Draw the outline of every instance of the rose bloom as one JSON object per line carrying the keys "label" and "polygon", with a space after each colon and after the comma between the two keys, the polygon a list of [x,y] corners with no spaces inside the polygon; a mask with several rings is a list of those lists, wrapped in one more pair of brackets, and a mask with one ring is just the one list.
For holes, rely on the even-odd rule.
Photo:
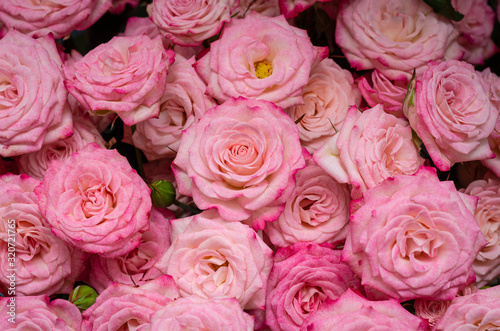
{"label": "rose bloom", "polygon": [[243,309],[263,309],[265,301],[266,283],[272,264],[272,251],[254,231],[246,225],[238,222],[227,222],[220,217],[214,209],[194,216],[172,221],[172,244],[157,266],[163,273],[171,275],[177,283],[181,297],[195,295],[206,298],[233,297],[239,302]]}
{"label": "rose bloom", "polygon": [[345,117],[350,106],[359,105],[361,100],[360,94],[354,83],[353,77],[349,71],[343,69],[331,59],[327,58],[314,65],[311,69],[309,80],[302,95],[305,104],[289,107],[285,111],[294,121],[298,121],[299,134],[301,139],[302,146],[306,147],[309,152],[312,153],[328,141],[342,125]]}
{"label": "rose bloom", "polygon": [[360,278],[368,294],[372,288],[375,298],[380,291],[380,297],[397,298],[400,302],[413,299],[450,300],[456,296],[457,292],[475,280],[472,264],[476,256],[486,241],[479,228],[473,214],[477,202],[477,198],[458,192],[452,181],[440,182],[434,168],[423,167],[414,175],[400,175],[389,179],[365,192],[362,199],[357,202],[357,210],[351,215],[348,234],[343,251],[342,257]]}
{"label": "rose bloom", "polygon": [[481,287],[485,286],[496,278],[500,276],[500,180],[494,176],[489,176],[483,180],[477,180],[470,183],[466,189],[461,191],[472,196],[477,196],[479,199],[475,217],[483,234],[487,240],[487,245],[480,250],[472,266],[476,275],[476,286]]}
{"label": "rose bloom", "polygon": [[497,330],[500,326],[500,286],[495,286],[485,289],[479,289],[476,293],[458,297],[454,299],[444,315],[436,324],[433,329],[437,331],[474,330]]}
{"label": "rose bloom", "polygon": [[[0,177],[0,214],[2,218],[0,225],[0,266],[1,282],[8,287],[10,282],[8,276],[12,274],[12,269],[15,269],[15,291],[17,295],[37,295],[44,294],[51,295],[57,293],[69,293],[73,287],[75,280],[81,273],[86,256],[78,250],[67,244],[53,235],[48,224],[41,214],[37,204],[38,200],[33,191],[40,182],[25,175],[16,175],[8,174]],[[16,247],[14,256],[11,247]]]}
{"label": "rose bloom", "polygon": [[377,70],[375,68],[371,73],[364,76],[359,79],[358,84],[359,89],[364,99],[371,108],[378,104],[382,104],[384,111],[394,115],[397,117],[403,117],[402,109],[407,90],[407,85],[406,81],[391,81]]}
{"label": "rose bloom", "polygon": [[74,30],[85,30],[94,24],[98,19],[102,17],[111,6],[111,0],[70,0],[48,1],[8,0],[4,0],[0,2],[0,19],[5,25],[9,29],[13,28],[25,34],[35,37],[43,36],[52,33],[55,39],[63,38]]}
{"label": "rose bloom", "polygon": [[155,265],[166,252],[170,245],[170,224],[168,220],[173,218],[173,213],[165,209],[161,209],[153,207],[149,218],[150,224],[150,229],[142,234],[140,246],[125,255],[114,258],[104,258],[98,255],[92,255],[90,258],[90,267],[89,284],[100,293],[114,282],[131,286],[136,285],[140,286],[164,274]]}
{"label": "rose bloom", "polygon": [[412,140],[411,128],[405,119],[396,117],[383,111],[381,104],[361,112],[355,107],[350,107],[341,129],[322,147],[313,154],[314,161],[332,177],[341,183],[348,183],[352,185],[351,197],[358,200],[366,190],[377,185],[387,178],[402,174],[414,174],[425,161],[419,156],[417,149]]}
{"label": "rose bloom", "polygon": [[[0,297],[0,328],[5,331],[10,330],[29,330],[52,331],[81,331],[82,316],[78,308],[73,304],[66,300],[58,299],[51,301],[47,295],[39,295],[41,296],[21,297]],[[12,304],[15,304],[14,315],[15,324],[8,320],[13,316],[9,314],[12,310]]]}
{"label": "rose bloom", "polygon": [[151,317],[151,331],[176,330],[206,330],[215,331],[219,330],[230,331],[250,331],[254,330],[254,322],[253,318],[242,310],[238,303],[234,298],[216,299],[207,299],[194,296],[184,298],[180,298],[167,304],[164,308],[154,313]]}
{"label": "rose bloom", "polygon": [[413,315],[405,309],[395,300],[377,301],[370,301],[350,289],[335,301],[329,301],[323,304],[319,311],[309,317],[302,326],[300,330],[306,331],[335,330],[355,331],[362,330],[396,330],[403,331],[418,330],[422,331],[427,329],[426,323],[418,317]]}
{"label": "rose bloom", "polygon": [[420,0],[409,0],[405,1],[395,0],[382,1],[362,0],[342,1],[337,22],[335,40],[342,49],[351,66],[359,70],[376,69],[389,79],[394,80],[409,80],[414,69],[418,75],[422,73],[430,60],[451,59],[459,59],[463,54],[456,40],[458,33],[453,26],[450,21],[435,13],[432,8]]}
{"label": "rose bloom", "polygon": [[195,64],[195,69],[208,86],[207,93],[222,102],[231,98],[241,96],[246,98],[270,101],[283,108],[303,103],[302,93],[303,87],[307,84],[311,67],[317,57],[326,57],[325,49],[318,51],[312,44],[305,30],[298,29],[290,25],[283,16],[270,18],[255,12],[251,12],[243,19],[234,19],[226,25],[219,39],[211,43],[210,51]]}
{"label": "rose bloom", "polygon": [[112,6],[109,10],[110,13],[115,14],[121,14],[125,9],[127,5],[129,5],[133,8],[136,8],[141,0],[112,0]]}
{"label": "rose bloom", "polygon": [[306,163],[306,167],[297,171],[296,176],[296,185],[292,194],[285,204],[285,209],[276,221],[267,223],[265,231],[273,245],[280,247],[285,247],[300,242],[330,243],[336,244],[345,240],[348,228],[350,194],[347,185],[338,183],[310,159]]}
{"label": "rose bloom", "polygon": [[43,144],[47,144],[69,137],[72,133],[72,122],[71,111],[67,102],[67,92],[64,87],[61,67],[62,63],[57,51],[53,37],[49,36],[37,39],[36,40],[12,29],[0,41],[0,102],[0,156],[5,157],[15,156],[39,150]]}
{"label": "rose bloom", "polygon": [[112,284],[98,296],[94,304],[83,313],[83,318],[82,331],[130,330],[149,330],[150,317],[154,313],[160,310],[168,303],[178,298],[178,292],[175,283],[170,276],[165,275],[142,286],[136,287],[120,284]]}
{"label": "rose bloom", "polygon": [[153,22],[157,25],[162,33],[176,44],[183,46],[194,46],[201,45],[203,41],[218,34],[224,23],[229,22],[231,18],[232,9],[238,5],[238,1],[232,0],[216,0],[194,1],[172,0],[154,0],[147,8],[148,15]]}
{"label": "rose bloom", "polygon": [[92,143],[63,161],[53,161],[48,169],[42,182],[35,191],[39,199],[40,210],[52,227],[53,233],[59,238],[86,252],[99,254],[103,257],[111,258],[127,254],[138,246],[141,240],[141,233],[147,231],[149,227],[149,213],[151,209],[150,190],[147,185],[130,165],[127,160],[116,151],[103,149],[96,144]]}
{"label": "rose bloom", "polygon": [[327,298],[334,300],[338,298],[352,286],[356,285],[355,275],[349,267],[341,261],[341,250],[332,250],[330,245],[321,245],[302,242],[289,247],[278,250],[274,258],[274,265],[268,281],[268,287],[266,297],[266,324],[273,330],[298,330],[307,317],[315,314]]}
{"label": "rose bloom", "polygon": [[432,326],[442,317],[450,305],[451,301],[426,300],[425,300],[416,299],[414,302],[415,315],[423,319],[428,321],[429,325]]}
{"label": "rose bloom", "polygon": [[65,84],[66,88],[78,101],[82,106],[93,114],[102,115],[112,111],[116,112],[126,125],[130,126],[149,118],[157,116],[160,110],[159,101],[165,90],[166,78],[169,68],[174,60],[174,54],[172,50],[165,51],[160,37],[151,39],[145,35],[131,37],[115,37],[108,42],[100,45],[89,52],[81,59],[77,61],[71,66],[62,66],[66,77]]}
{"label": "rose bloom", "polygon": [[179,149],[182,132],[198,121],[207,110],[216,106],[215,101],[211,98],[204,94],[206,86],[196,73],[192,66],[195,61],[194,57],[188,60],[176,55],[176,61],[171,67],[170,73],[167,77],[167,83],[165,92],[160,100],[160,112],[158,118],[152,118],[137,124],[136,129],[132,136],[132,140],[134,145],[142,150],[149,161],[169,157],[174,157]]}
{"label": "rose bloom", "polygon": [[18,160],[19,168],[21,172],[25,173],[34,178],[42,180],[47,169],[53,160],[62,160],[66,159],[74,153],[83,148],[88,144],[94,142],[98,144],[99,146],[104,147],[105,143],[100,134],[90,120],[82,118],[79,118],[74,121],[73,130],[73,135],[67,139],[61,140],[48,144],[44,144],[39,151],[21,155]]}
{"label": "rose bloom", "polygon": [[483,64],[485,60],[495,53],[498,49],[491,38],[495,20],[495,14],[493,10],[488,4],[488,0],[478,0],[466,1],[452,0],[451,3],[454,9],[465,16],[458,22],[452,21],[453,25],[460,33],[458,40],[464,50],[465,54],[462,60],[466,61],[473,64]]}
{"label": "rose bloom", "polygon": [[493,131],[499,113],[489,101],[489,95],[483,86],[482,79],[471,64],[462,61],[450,60],[451,61],[429,63],[424,73],[416,79],[414,106],[404,107],[403,110],[411,125],[424,144],[436,167],[443,171],[448,171],[454,163],[492,158],[495,157],[489,146],[488,137]]}
{"label": "rose bloom", "polygon": [[295,185],[294,177],[296,170],[303,168],[305,164],[300,144],[297,126],[282,110],[270,102],[240,98],[228,100],[223,104],[207,111],[199,121],[183,133],[180,146],[172,167],[180,193],[191,196],[200,209],[216,208],[222,217],[229,221],[246,221],[257,229],[264,229],[265,221],[275,221],[283,210],[286,201]]}

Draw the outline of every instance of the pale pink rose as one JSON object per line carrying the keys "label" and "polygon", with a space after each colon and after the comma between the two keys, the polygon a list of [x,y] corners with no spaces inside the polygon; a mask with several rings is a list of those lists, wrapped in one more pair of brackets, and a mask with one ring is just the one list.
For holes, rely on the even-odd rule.
{"label": "pale pink rose", "polygon": [[292,194],[285,204],[285,209],[276,221],[267,223],[265,231],[273,245],[280,247],[285,247],[300,242],[330,243],[336,244],[346,239],[348,227],[350,195],[347,185],[339,183],[311,160],[307,160],[305,168],[298,170],[296,174],[296,185]]}
{"label": "pale pink rose", "polygon": [[125,9],[127,5],[129,5],[133,8],[136,8],[140,2],[140,0],[112,0],[112,7],[108,11],[114,14],[118,14],[122,13]]}
{"label": "pale pink rose", "polygon": [[263,309],[265,302],[266,285],[268,276],[272,266],[272,251],[254,231],[246,225],[238,222],[227,222],[220,217],[214,209],[194,216],[172,221],[172,245],[156,266],[163,272],[172,276],[178,286],[181,297],[195,295],[206,298],[235,297],[243,309]]}
{"label": "pale pink rose", "polygon": [[425,161],[419,156],[417,149],[412,140],[412,131],[406,119],[396,117],[383,111],[382,105],[380,104],[361,113],[355,106],[349,109],[342,128],[322,147],[315,152],[313,156],[316,163],[340,183],[347,183],[352,185],[351,197],[358,200],[367,189],[377,185],[387,178],[402,174],[414,174]]}
{"label": "pale pink rose", "polygon": [[47,1],[12,0],[0,1],[0,19],[8,29],[15,29],[25,34],[35,37],[45,36],[52,33],[55,39],[63,38],[74,30],[85,30],[95,23],[98,19],[102,17],[111,6],[111,0],[69,0]]}
{"label": "pale pink rose", "polygon": [[275,17],[280,15],[279,0],[240,0],[238,8],[234,10],[234,14],[237,12],[236,18],[243,18],[247,15],[252,11],[255,11],[265,16],[271,17]]}
{"label": "pale pink rose", "polygon": [[323,304],[319,311],[308,318],[299,330],[306,331],[337,330],[349,331],[368,330],[376,330],[421,331],[427,330],[426,322],[418,317],[413,315],[405,309],[395,300],[377,301],[370,301],[349,289],[337,301],[329,301]]}
{"label": "pale pink rose", "polygon": [[137,287],[120,284],[114,284],[110,286],[99,295],[94,304],[83,313],[82,331],[130,330],[145,331],[150,329],[150,319],[151,315],[160,310],[170,302],[178,298],[178,292],[174,281],[171,276],[165,275],[142,286]]}
{"label": "pale pink rose", "polygon": [[98,144],[99,146],[104,147],[105,143],[95,127],[88,119],[78,118],[73,122],[73,135],[67,139],[61,140],[48,144],[44,144],[40,150],[36,152],[24,154],[19,157],[18,162],[20,171],[27,174],[32,177],[37,179],[42,180],[47,169],[53,160],[63,160],[67,158],[90,143],[94,142]]}
{"label": "pale pink rose", "polygon": [[404,1],[396,0],[381,1],[363,0],[344,0],[341,4],[337,22],[335,40],[342,49],[351,66],[359,70],[378,69],[383,75],[392,80],[409,80],[415,68],[417,75],[422,73],[430,60],[457,59],[463,55],[456,40],[458,33],[449,20],[435,13],[431,7],[421,0],[408,0]]}
{"label": "pale pink rose", "polygon": [[269,102],[240,98],[228,100],[223,104],[207,111],[200,121],[186,130],[183,134],[178,152],[172,166],[180,194],[192,196],[195,203],[200,209],[216,208],[222,217],[229,221],[246,221],[257,229],[263,229],[266,221],[275,221],[283,210],[286,201],[295,185],[294,176],[296,171],[305,166],[296,125],[280,108]]}
{"label": "pale pink rose", "polygon": [[255,12],[251,12],[243,19],[234,19],[227,23],[219,39],[211,44],[210,51],[195,64],[195,69],[208,86],[207,93],[222,102],[231,98],[241,96],[246,98],[270,101],[283,108],[303,103],[302,93],[303,87],[307,84],[311,67],[316,58],[321,56],[326,57],[324,50],[317,50],[312,44],[305,30],[298,29],[290,25],[283,16],[270,18]]}
{"label": "pale pink rose", "polygon": [[392,81],[375,69],[371,73],[364,76],[359,79],[358,84],[359,89],[364,99],[371,108],[378,104],[382,104],[384,111],[392,114],[398,117],[402,117],[403,115],[402,109],[407,90],[407,85],[406,81]]}
{"label": "pale pink rose", "polygon": [[33,191],[40,182],[25,175],[15,175],[9,174],[0,177],[0,215],[2,215],[2,222],[0,222],[0,278],[2,283],[9,288],[10,281],[8,276],[15,273],[15,291],[17,295],[39,295],[44,294],[51,295],[57,293],[69,293],[73,287],[75,281],[83,269],[83,263],[86,257],[83,253],[55,237],[51,231],[49,225],[43,217],[38,207],[38,200]]}
{"label": "pale pink rose", "polygon": [[437,323],[432,330],[439,331],[486,330],[497,330],[500,326],[500,286],[496,286],[485,289],[480,289],[474,294],[454,298],[444,315]]}
{"label": "pale pink rose", "polygon": [[176,330],[203,330],[216,331],[220,330],[229,331],[254,331],[254,321],[252,317],[243,311],[236,300],[232,298],[220,299],[207,299],[194,296],[184,298],[180,298],[167,304],[164,308],[155,313],[151,317],[151,331]]}
{"label": "pale pink rose", "polygon": [[423,142],[436,167],[443,171],[448,171],[454,163],[492,158],[495,157],[489,146],[488,137],[492,132],[498,117],[498,112],[489,101],[489,94],[483,86],[483,80],[471,64],[462,61],[450,60],[440,63],[431,61],[423,74],[417,78],[415,92],[415,106],[403,107],[404,115],[408,118],[412,128]]}
{"label": "pale pink rose", "polygon": [[467,188],[462,192],[479,198],[475,217],[483,234],[487,240],[487,245],[481,249],[472,266],[476,275],[476,287],[483,287],[495,279],[500,276],[500,180],[494,176],[489,176],[483,180],[477,180],[469,184]]}
{"label": "pale pink rose", "polygon": [[464,51],[464,55],[463,60],[473,64],[483,64],[485,60],[495,53],[498,49],[491,38],[494,26],[495,18],[495,14],[493,10],[488,4],[488,0],[476,0],[468,1],[452,0],[451,3],[454,9],[465,16],[458,22],[452,21],[453,25],[460,34],[458,40]]}
{"label": "pale pink rose", "polygon": [[338,298],[351,287],[356,285],[355,275],[348,265],[341,261],[341,250],[332,250],[330,245],[322,245],[302,242],[289,247],[279,249],[275,255],[273,268],[268,280],[266,300],[266,324],[273,330],[298,330],[307,317],[315,314],[327,298],[334,300]]}
{"label": "pale pink rose", "polygon": [[353,78],[350,72],[343,69],[331,59],[327,58],[314,65],[311,69],[309,80],[305,87],[302,96],[305,104],[289,107],[285,111],[294,121],[298,121],[299,134],[301,139],[302,146],[306,147],[309,152],[312,153],[323,145],[341,128],[349,107],[360,104],[361,98],[359,91],[354,84]]}
{"label": "pale pink rose", "polygon": [[358,209],[351,215],[348,234],[342,255],[343,258],[360,278],[368,294],[370,289],[381,292],[384,296],[397,299],[401,302],[413,299],[452,300],[460,290],[475,280],[472,264],[479,251],[487,242],[478,226],[473,214],[477,202],[477,198],[458,192],[452,181],[440,182],[434,168],[423,167],[414,175],[399,175],[389,179],[365,192],[362,199],[357,201]]}
{"label": "pale pink rose", "polygon": [[151,39],[145,35],[131,37],[115,37],[108,42],[100,45],[93,49],[82,58],[70,66],[62,65],[66,78],[64,82],[67,89],[78,101],[82,106],[93,114],[102,115],[114,110],[126,125],[130,126],[149,118],[157,116],[160,110],[159,101],[165,90],[166,78],[169,68],[174,60],[174,53],[170,50],[165,50],[160,37]]}
{"label": "pale pink rose", "polygon": [[61,66],[62,62],[57,51],[53,37],[49,36],[37,39],[36,40],[12,29],[0,41],[0,115],[0,156],[7,157],[15,156],[39,150],[43,144],[51,143],[66,138],[72,134],[72,120],[70,108],[67,99],[68,93],[64,87]]}
{"label": "pale pink rose", "polygon": [[[39,295],[41,296],[21,297],[0,297],[0,328],[5,331],[9,330],[29,330],[52,331],[81,331],[82,316],[78,308],[73,304],[66,300],[58,299],[51,301],[47,295]],[[14,316],[15,324],[10,320]],[[11,308],[15,305],[14,309]]]}
{"label": "pale pink rose", "polygon": [[208,109],[215,107],[217,105],[213,99],[204,94],[207,85],[201,80],[192,66],[195,61],[194,57],[188,60],[177,55],[175,63],[171,66],[170,71],[167,77],[166,89],[160,101],[160,112],[158,118],[152,118],[137,124],[136,129],[132,136],[133,145],[142,150],[149,161],[170,157],[174,157],[179,149],[182,132],[198,121]]}
{"label": "pale pink rose", "polygon": [[166,252],[170,245],[170,224],[168,220],[173,218],[173,214],[167,210],[152,207],[150,218],[150,229],[142,234],[140,246],[125,255],[114,258],[104,258],[98,255],[92,255],[90,258],[90,267],[89,284],[100,293],[113,283],[118,283],[131,286],[136,285],[141,286],[146,283],[159,277],[164,274],[155,265]]}
{"label": "pale pink rose", "polygon": [[285,18],[289,19],[298,16],[302,12],[313,5],[317,2],[328,2],[332,0],[279,0],[279,6],[281,14],[283,14]]}
{"label": "pale pink rose", "polygon": [[451,301],[447,301],[427,300],[416,299],[414,302],[415,315],[427,321],[431,327],[442,317],[451,303]]}
{"label": "pale pink rose", "polygon": [[58,237],[86,252],[99,254],[104,257],[112,258],[129,253],[140,244],[142,233],[149,229],[149,213],[151,209],[150,190],[147,185],[129,164],[126,158],[122,156],[115,150],[109,150],[103,149],[93,142],[63,161],[53,161],[47,171],[42,182],[35,190],[38,197],[40,210],[52,227],[52,232]]}
{"label": "pale pink rose", "polygon": [[158,27],[165,36],[176,44],[184,46],[194,46],[201,45],[203,41],[218,34],[224,23],[229,22],[231,18],[232,9],[238,5],[238,1],[232,0],[215,0],[195,1],[173,0],[155,0],[147,7],[147,11],[150,18]]}
{"label": "pale pink rose", "polygon": [[[490,148],[495,155],[495,158],[491,159],[481,160],[482,164],[484,165],[493,172],[500,178],[500,115],[496,123],[495,127],[488,138]],[[482,81],[485,88],[488,93],[490,102],[492,103],[498,112],[500,112],[500,79],[495,73],[491,72],[490,68],[487,68],[478,74],[484,79]]]}

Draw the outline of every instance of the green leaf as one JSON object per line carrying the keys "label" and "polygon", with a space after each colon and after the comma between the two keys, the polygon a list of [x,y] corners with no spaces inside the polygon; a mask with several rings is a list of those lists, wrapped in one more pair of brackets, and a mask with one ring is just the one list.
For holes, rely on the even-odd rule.
{"label": "green leaf", "polygon": [[94,304],[96,299],[98,296],[97,292],[91,287],[86,285],[79,285],[70,293],[69,297],[69,301],[76,305],[82,312],[87,309]]}

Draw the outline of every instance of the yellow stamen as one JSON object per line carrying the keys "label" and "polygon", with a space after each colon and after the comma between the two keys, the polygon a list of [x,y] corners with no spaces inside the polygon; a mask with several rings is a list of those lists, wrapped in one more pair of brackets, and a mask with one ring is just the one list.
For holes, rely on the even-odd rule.
{"label": "yellow stamen", "polygon": [[263,79],[269,77],[272,73],[272,64],[264,60],[265,61],[261,61],[254,63],[256,74],[256,75],[259,79]]}

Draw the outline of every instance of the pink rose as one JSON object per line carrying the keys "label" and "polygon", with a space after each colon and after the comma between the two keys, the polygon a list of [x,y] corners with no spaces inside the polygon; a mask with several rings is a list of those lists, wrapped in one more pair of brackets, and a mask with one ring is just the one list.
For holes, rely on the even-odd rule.
{"label": "pink rose", "polygon": [[16,269],[15,290],[17,295],[37,295],[44,294],[51,295],[57,293],[69,293],[73,287],[75,281],[83,269],[83,262],[86,256],[79,251],[53,235],[48,224],[41,214],[37,204],[38,200],[33,191],[40,182],[25,175],[18,176],[10,174],[0,177],[0,213],[2,217],[0,224],[0,268],[1,282],[9,287],[10,282],[8,276],[12,274],[12,269]]}
{"label": "pink rose", "polygon": [[495,53],[498,49],[490,37],[493,31],[495,19],[495,14],[493,10],[488,4],[488,0],[480,0],[466,1],[452,0],[451,3],[454,9],[465,16],[458,22],[452,21],[453,25],[460,33],[458,40],[463,49],[465,54],[463,60],[473,64],[483,64],[485,60]]}
{"label": "pink rose", "polygon": [[361,77],[358,83],[359,90],[369,106],[373,107],[378,104],[382,104],[384,111],[392,114],[398,117],[403,117],[402,109],[407,90],[407,85],[406,81],[391,81],[377,70],[375,68],[371,73]]}
{"label": "pink rose", "polygon": [[387,178],[402,174],[414,174],[423,163],[413,142],[411,129],[406,120],[384,112],[380,104],[361,113],[355,106],[349,109],[342,128],[322,147],[314,153],[314,161],[330,175],[341,183],[348,183],[352,185],[351,195],[353,199],[359,199],[365,191],[377,185]]}
{"label": "pink rose", "polygon": [[490,102],[488,93],[483,86],[482,80],[472,65],[461,61],[451,60],[439,63],[435,62],[429,64],[423,74],[417,78],[415,93],[414,106],[404,107],[403,110],[411,125],[424,144],[436,167],[443,171],[448,171],[454,163],[467,161],[487,159],[495,157],[488,145],[488,137],[494,129],[498,116],[498,112]]}
{"label": "pink rose", "polygon": [[[5,331],[16,330],[32,330],[55,331],[81,331],[82,316],[78,308],[73,304],[66,300],[58,299],[51,301],[49,297],[44,294],[39,296],[23,297],[0,297],[0,328]],[[16,305],[13,311],[12,305]],[[8,319],[13,318],[13,320]]]}
{"label": "pink rose", "polygon": [[140,286],[163,275],[157,267],[156,264],[166,252],[170,245],[170,224],[168,220],[173,218],[172,213],[167,210],[159,209],[153,207],[149,218],[150,224],[150,229],[141,235],[141,245],[125,255],[114,258],[105,258],[98,255],[92,255],[90,259],[90,268],[89,283],[100,293],[113,283],[118,283],[131,286],[136,285]]}
{"label": "pink rose", "polygon": [[341,250],[332,250],[330,245],[319,245],[311,243],[298,243],[294,245],[278,250],[274,258],[274,265],[268,281],[268,288],[266,298],[266,324],[273,330],[298,330],[307,317],[315,314],[327,298],[334,300],[338,298],[352,286],[356,284],[355,275],[349,267],[340,260],[341,256]]}
{"label": "pink rose", "polygon": [[290,107],[285,110],[294,121],[298,121],[299,133],[302,145],[307,148],[310,153],[312,153],[328,141],[342,125],[345,117],[350,106],[359,105],[361,101],[361,97],[358,90],[354,85],[354,81],[351,73],[337,65],[332,59],[327,58],[314,65],[311,69],[309,80],[304,89],[303,96],[304,104],[294,106]]}
{"label": "pink rose", "polygon": [[111,0],[66,0],[35,2],[23,0],[8,1],[0,1],[0,19],[8,29],[15,29],[23,33],[35,37],[39,37],[52,33],[55,39],[63,38],[74,30],[85,30],[95,23],[111,7]]}
{"label": "pink rose", "polygon": [[151,316],[151,331],[176,330],[197,330],[254,331],[254,322],[253,318],[242,310],[237,301],[232,298],[220,299],[207,299],[194,296],[184,298],[180,298],[167,304],[164,308],[158,311]]}
{"label": "pink rose", "polygon": [[127,5],[129,5],[134,8],[136,8],[141,0],[112,0],[112,7],[108,11],[114,14],[121,14],[125,9]]}
{"label": "pink rose", "polygon": [[[495,127],[488,138],[490,148],[495,156],[493,159],[489,159],[481,160],[482,163],[499,177],[500,177],[500,115],[496,123]],[[496,109],[496,110],[500,112],[500,78],[496,74],[491,72],[490,68],[487,68],[478,74],[483,78],[482,82],[489,96],[489,99]]]}
{"label": "pink rose", "polygon": [[298,170],[296,174],[296,185],[292,194],[285,204],[285,209],[276,221],[267,223],[265,231],[272,243],[278,247],[284,247],[300,242],[331,243],[335,244],[345,240],[348,228],[350,194],[347,185],[339,183],[313,162],[308,160],[305,168]]}
{"label": "pink rose", "polygon": [[98,296],[94,304],[83,313],[83,318],[82,331],[130,330],[149,330],[150,318],[152,314],[162,309],[165,305],[179,297],[176,286],[171,276],[165,275],[140,287],[117,284],[111,285]]}
{"label": "pink rose", "polygon": [[159,101],[165,90],[166,78],[169,68],[174,60],[174,54],[171,50],[165,51],[160,37],[152,39],[144,35],[133,37],[115,37],[107,43],[99,45],[71,66],[62,66],[66,77],[65,84],[66,88],[78,101],[82,106],[93,114],[102,115],[114,110],[126,125],[130,126],[149,118],[157,116],[160,110]]}
{"label": "pink rose", "polygon": [[19,168],[21,172],[25,173],[34,178],[42,180],[47,169],[53,160],[63,160],[67,158],[90,143],[94,142],[98,144],[99,146],[104,147],[105,143],[100,134],[92,123],[87,119],[80,118],[74,121],[73,130],[73,135],[67,139],[61,140],[48,144],[44,144],[39,151],[26,154],[23,154],[18,160]]}
{"label": "pink rose", "polygon": [[[290,26],[283,16],[270,18],[251,11],[244,19],[234,19],[226,25],[219,39],[211,44],[210,51],[195,64],[195,69],[208,86],[207,93],[222,102],[231,98],[240,96],[251,99],[265,100],[273,102],[280,107],[284,108],[303,103],[302,95],[303,87],[307,84],[311,67],[315,59],[324,51],[317,51],[311,43],[306,31]],[[326,57],[326,53],[320,56]]]}
{"label": "pink rose", "polygon": [[184,46],[194,46],[201,45],[203,41],[218,34],[224,23],[231,21],[231,11],[238,2],[234,0],[216,0],[194,1],[172,0],[154,0],[147,8],[148,14],[151,19],[159,28],[162,33],[176,44]]}
{"label": "pink rose", "polygon": [[478,290],[476,293],[454,298],[444,315],[432,329],[436,331],[475,330],[497,330],[500,324],[500,286],[496,286],[490,288]]}
{"label": "pink rose", "polygon": [[283,14],[285,18],[289,19],[298,16],[302,12],[313,5],[317,2],[327,2],[332,0],[279,0],[279,5],[281,14]]}
{"label": "pink rose", "polygon": [[206,298],[235,297],[243,309],[263,309],[265,301],[266,283],[272,264],[272,251],[254,231],[246,225],[238,222],[228,222],[222,219],[214,209],[194,216],[172,221],[172,244],[157,266],[163,273],[171,275],[176,282],[181,296],[195,295]]}
{"label": "pink rose", "polygon": [[427,321],[431,327],[442,317],[450,305],[451,301],[426,300],[425,300],[416,299],[414,302],[415,315]]}
{"label": "pink rose", "polygon": [[336,301],[329,301],[323,304],[319,311],[308,318],[299,330],[308,331],[333,330],[353,331],[362,330],[396,330],[403,331],[418,330],[422,331],[427,330],[427,325],[423,320],[413,315],[406,310],[395,300],[377,301],[370,301],[349,289]]}
{"label": "pink rose", "polygon": [[63,77],[61,67],[62,62],[57,51],[53,37],[49,36],[37,39],[36,40],[12,29],[0,41],[0,67],[2,86],[0,93],[0,156],[7,157],[15,156],[39,150],[43,144],[47,144],[69,137],[72,133],[72,122],[71,113],[67,99],[68,94],[63,84]]}
{"label": "pink rose", "polygon": [[351,215],[348,234],[342,255],[343,258],[360,278],[368,294],[371,288],[387,296],[402,301],[414,299],[443,300],[452,300],[458,291],[475,280],[472,264],[477,254],[486,243],[473,214],[477,199],[457,191],[452,181],[440,182],[434,168],[422,167],[414,176],[400,175],[389,179],[365,192],[361,200],[357,201],[358,209]]}
{"label": "pink rose", "polygon": [[395,0],[382,1],[362,0],[356,0],[350,1],[344,0],[341,4],[337,22],[335,40],[342,49],[351,66],[359,70],[376,69],[389,79],[394,80],[409,80],[415,68],[417,75],[422,73],[430,60],[455,59],[462,57],[462,53],[456,40],[458,33],[453,26],[450,21],[435,13],[431,7],[421,0],[409,0],[405,1]]}
{"label": "pink rose", "polygon": [[480,250],[472,266],[476,275],[476,283],[477,287],[483,287],[495,279],[500,276],[500,184],[500,180],[494,176],[490,176],[482,180],[477,180],[469,184],[467,188],[461,192],[479,197],[477,209],[475,212],[475,218],[483,234],[487,240],[487,245]]}
{"label": "pink rose", "polygon": [[186,130],[183,134],[177,155],[172,165],[180,193],[191,196],[198,207],[204,209],[215,207],[223,218],[229,221],[247,221],[256,228],[263,229],[266,221],[275,221],[283,210],[286,201],[295,185],[294,178],[296,170],[303,168],[305,164],[300,144],[297,126],[282,110],[270,102],[239,98],[228,100],[223,104],[207,111],[200,121]]}
{"label": "pink rose", "polygon": [[167,83],[165,92],[160,100],[160,112],[158,118],[152,118],[137,124],[136,129],[132,136],[132,140],[134,145],[142,150],[150,161],[167,157],[174,157],[179,149],[182,132],[198,121],[201,117],[208,109],[216,106],[215,101],[211,98],[204,94],[206,87],[191,65],[195,62],[194,57],[188,60],[177,55],[176,61],[171,67],[170,73],[167,77]]}
{"label": "pink rose", "polygon": [[150,190],[147,185],[131,167],[125,157],[121,156],[116,150],[109,150],[103,149],[93,142],[64,161],[53,161],[48,169],[42,182],[35,191],[39,199],[40,210],[52,227],[53,233],[59,238],[88,253],[96,253],[109,258],[127,254],[140,244],[141,234],[149,229],[149,213],[151,209]]}

